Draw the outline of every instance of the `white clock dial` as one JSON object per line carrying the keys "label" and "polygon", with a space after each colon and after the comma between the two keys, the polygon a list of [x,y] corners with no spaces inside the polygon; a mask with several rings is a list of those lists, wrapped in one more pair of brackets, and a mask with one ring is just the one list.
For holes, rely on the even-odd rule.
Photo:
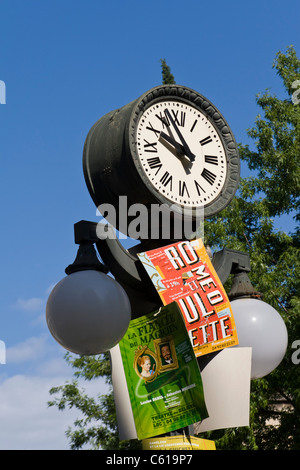
{"label": "white clock dial", "polygon": [[206,206],[216,199],[220,194],[225,183],[227,172],[227,164],[225,150],[218,133],[213,125],[202,112],[187,103],[175,100],[159,101],[149,106],[142,114],[137,124],[136,139],[136,145],[139,162],[145,176],[158,192],[173,203],[188,207]]}

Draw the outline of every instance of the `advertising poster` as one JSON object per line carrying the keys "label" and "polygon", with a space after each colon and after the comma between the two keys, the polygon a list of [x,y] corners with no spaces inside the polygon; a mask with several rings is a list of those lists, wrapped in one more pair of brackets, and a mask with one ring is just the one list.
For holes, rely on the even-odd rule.
{"label": "advertising poster", "polygon": [[216,450],[215,442],[211,440],[203,439],[192,436],[177,435],[175,436],[164,437],[156,438],[151,438],[143,440],[142,443],[143,450],[207,450]]}
{"label": "advertising poster", "polygon": [[177,302],[172,303],[163,307],[157,312],[132,320],[125,335],[119,344],[137,435],[140,440],[173,431],[187,426],[208,417],[204,398],[203,387],[200,371]]}
{"label": "advertising poster", "polygon": [[201,239],[191,241],[184,241],[138,254],[139,258],[156,288],[164,305],[175,301],[180,307],[196,357],[231,346],[237,345],[238,341],[233,314],[226,292],[212,264]]}
{"label": "advertising poster", "polygon": [[[250,399],[251,377],[251,371],[252,347],[239,347],[237,348],[227,348],[217,352],[208,362],[204,368],[200,365],[201,374],[209,417],[194,425],[195,434],[199,434],[205,432],[213,430],[249,426],[250,422]],[[200,363],[205,359],[205,356],[199,359]]]}

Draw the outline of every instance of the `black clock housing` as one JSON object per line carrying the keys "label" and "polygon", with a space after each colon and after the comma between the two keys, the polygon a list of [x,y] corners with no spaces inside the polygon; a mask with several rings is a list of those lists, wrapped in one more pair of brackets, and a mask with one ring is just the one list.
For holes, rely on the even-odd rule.
{"label": "black clock housing", "polygon": [[[83,150],[83,167],[85,179],[89,192],[96,206],[110,204],[115,208],[116,216],[113,220],[108,220],[120,231],[127,234],[127,226],[135,217],[120,218],[120,211],[125,210],[120,205],[120,196],[127,196],[127,207],[137,204],[143,204],[150,209],[152,204],[159,204],[177,209],[179,214],[183,212],[194,220],[200,206],[204,207],[204,217],[209,218],[221,211],[230,203],[238,187],[240,170],[238,147],[231,129],[220,112],[207,98],[190,88],[178,85],[162,85],[151,89],[135,100],[119,109],[110,112],[98,120],[88,133]],[[190,191],[186,188],[185,197],[176,199],[175,191],[183,191],[185,183],[184,177],[169,179],[172,184],[160,185],[160,181],[167,183],[165,174],[171,174],[171,167],[181,165],[180,158],[185,167],[186,181],[192,181],[194,193],[196,187],[199,198],[188,198]],[[220,145],[220,157],[207,150],[209,139]],[[210,134],[200,133],[200,116]],[[187,152],[184,143],[192,149],[194,144],[193,159]],[[204,166],[195,174],[198,162],[202,157]],[[139,138],[139,134],[147,129],[148,133]],[[163,166],[170,162],[167,171]],[[205,196],[212,187],[209,198]],[[154,166],[154,162],[160,162],[160,166]],[[142,123],[149,116],[149,122]],[[125,225],[119,222],[126,219]],[[147,158],[143,159],[143,150]],[[220,170],[221,158],[223,170]],[[179,115],[176,107],[181,110]],[[158,169],[162,172],[157,176]],[[155,113],[156,106],[159,112]]]}

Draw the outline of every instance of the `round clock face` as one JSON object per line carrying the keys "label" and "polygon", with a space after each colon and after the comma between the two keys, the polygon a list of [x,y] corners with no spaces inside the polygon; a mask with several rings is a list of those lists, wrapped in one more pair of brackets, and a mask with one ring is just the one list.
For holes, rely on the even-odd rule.
{"label": "round clock face", "polygon": [[172,203],[187,207],[207,206],[218,198],[225,184],[228,170],[225,149],[216,127],[212,123],[199,109],[183,101],[174,99],[158,101],[146,108],[139,118],[136,128],[136,149],[138,161],[146,179],[155,188],[157,192]]}

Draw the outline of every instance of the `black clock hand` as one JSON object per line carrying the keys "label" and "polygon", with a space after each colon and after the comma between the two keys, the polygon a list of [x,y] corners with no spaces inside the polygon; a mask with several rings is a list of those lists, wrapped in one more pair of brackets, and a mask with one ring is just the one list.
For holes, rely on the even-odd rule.
{"label": "black clock hand", "polygon": [[195,159],[195,156],[190,150],[187,144],[180,131],[175,122],[171,116],[170,111],[169,113],[168,109],[165,109],[164,111],[167,117],[171,123],[177,134],[182,143],[184,150],[184,152],[188,158],[192,161],[196,160]]}
{"label": "black clock hand", "polygon": [[179,154],[179,156],[184,156],[184,149],[182,145],[177,142],[171,137],[163,132],[161,132],[160,135],[159,139],[163,139],[167,142],[171,144],[176,150]]}
{"label": "black clock hand", "polygon": [[179,158],[187,174],[191,173],[190,172],[190,168],[191,162],[184,158],[185,156],[183,146],[175,141],[173,138],[163,132],[160,133],[159,141],[172,153],[178,158]]}

